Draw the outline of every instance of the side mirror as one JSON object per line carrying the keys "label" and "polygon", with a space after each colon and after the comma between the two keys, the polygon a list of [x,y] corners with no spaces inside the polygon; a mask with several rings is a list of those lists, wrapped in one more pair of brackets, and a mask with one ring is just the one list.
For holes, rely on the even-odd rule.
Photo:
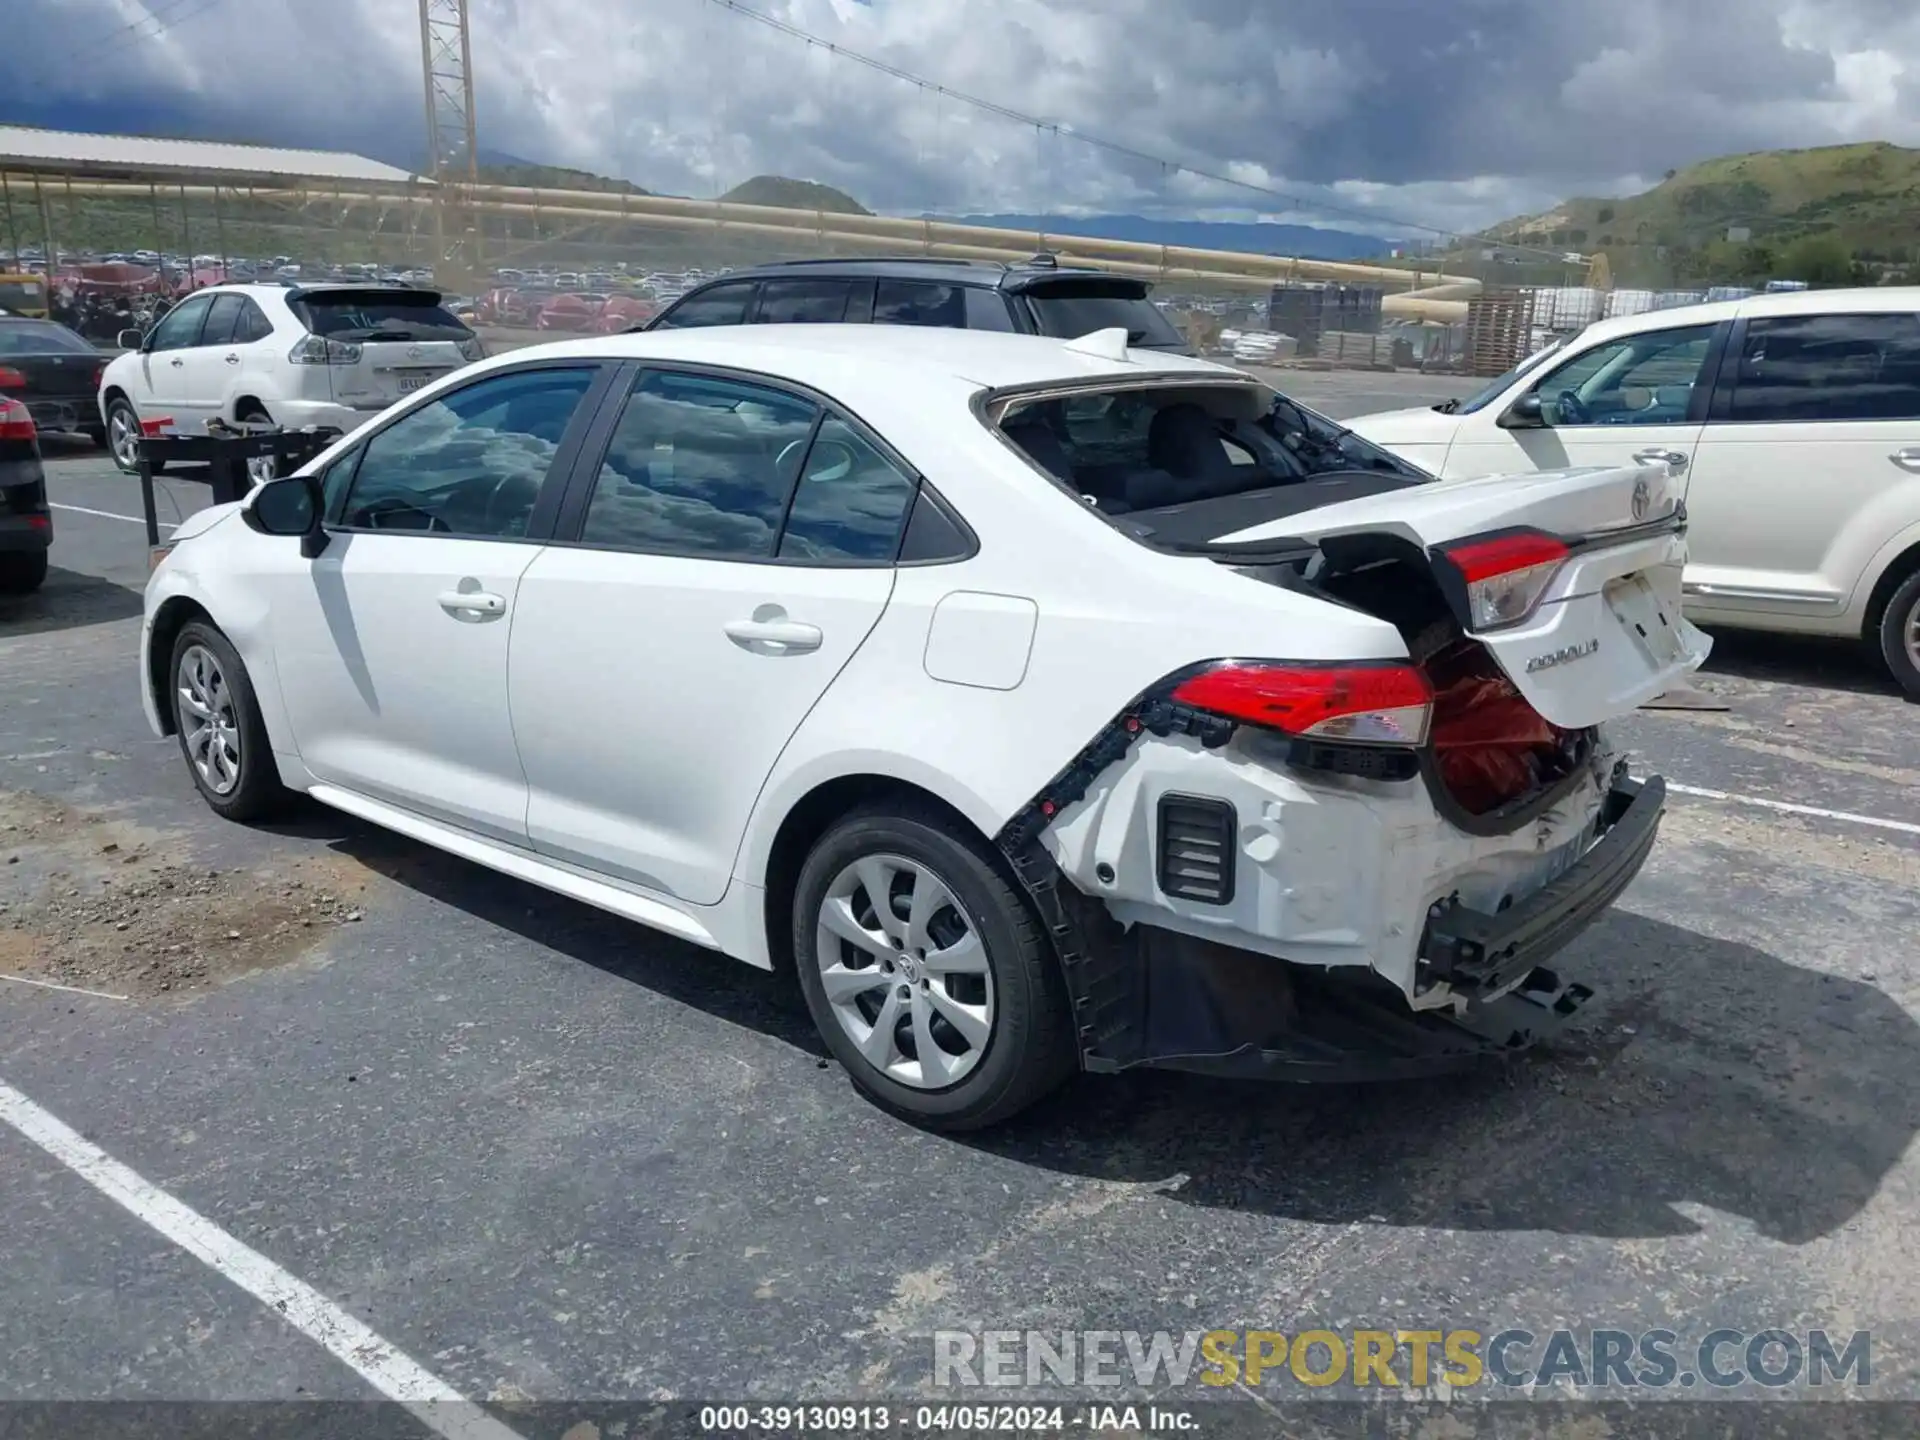
{"label": "side mirror", "polygon": [[301,541],[301,554],[306,558],[315,558],[327,548],[328,536],[322,524],[324,501],[319,482],[312,476],[296,476],[267,482],[256,488],[243,510],[246,523],[260,533],[279,536],[298,536]]}
{"label": "side mirror", "polygon": [[1501,428],[1512,430],[1526,429],[1549,428],[1539,393],[1529,393],[1518,398],[1501,414],[1496,423]]}
{"label": "side mirror", "polygon": [[119,331],[116,340],[116,345],[123,350],[138,350],[143,347],[145,336],[141,330],[130,328]]}

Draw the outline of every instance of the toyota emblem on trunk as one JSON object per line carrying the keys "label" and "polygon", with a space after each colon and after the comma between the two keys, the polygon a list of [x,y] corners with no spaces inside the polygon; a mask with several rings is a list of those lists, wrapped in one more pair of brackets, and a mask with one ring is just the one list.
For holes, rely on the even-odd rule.
{"label": "toyota emblem on trunk", "polygon": [[1631,509],[1632,517],[1636,522],[1643,521],[1647,518],[1651,505],[1651,488],[1648,481],[1644,478],[1636,480],[1631,498]]}

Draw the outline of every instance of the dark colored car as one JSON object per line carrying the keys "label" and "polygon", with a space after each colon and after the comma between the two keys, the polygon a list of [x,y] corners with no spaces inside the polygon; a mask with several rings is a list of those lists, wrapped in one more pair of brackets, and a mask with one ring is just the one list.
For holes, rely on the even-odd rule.
{"label": "dark colored car", "polygon": [[25,594],[36,590],[46,578],[52,527],[36,427],[27,408],[21,401],[0,394],[0,594]]}
{"label": "dark colored car", "polygon": [[1124,325],[1132,346],[1181,353],[1193,353],[1183,335],[1151,301],[1149,282],[1092,268],[1061,265],[1049,255],[1016,265],[927,258],[810,260],[778,263],[736,271],[693,288],[643,328],[648,330],[756,323],[880,323],[996,331],[1071,338]]}
{"label": "dark colored car", "polygon": [[23,402],[39,431],[81,433],[103,446],[106,438],[100,419],[97,399],[100,377],[111,357],[68,327],[49,320],[16,316],[0,316],[0,397]]}

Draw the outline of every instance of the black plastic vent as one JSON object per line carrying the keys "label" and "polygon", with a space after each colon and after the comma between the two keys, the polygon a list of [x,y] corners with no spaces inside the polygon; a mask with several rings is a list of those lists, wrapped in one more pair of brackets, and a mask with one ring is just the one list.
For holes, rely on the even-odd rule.
{"label": "black plastic vent", "polygon": [[1233,899],[1235,884],[1235,837],[1238,819],[1231,804],[1216,798],[1166,794],[1158,802],[1157,878],[1160,890],[1170,897],[1223,906]]}

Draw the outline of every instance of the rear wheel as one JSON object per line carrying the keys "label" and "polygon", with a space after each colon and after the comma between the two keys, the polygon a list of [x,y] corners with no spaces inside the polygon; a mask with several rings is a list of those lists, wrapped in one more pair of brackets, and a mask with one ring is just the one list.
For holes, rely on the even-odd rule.
{"label": "rear wheel", "polygon": [[1916,569],[1892,594],[1881,618],[1878,638],[1883,659],[1910,699],[1920,701],[1920,569]]}
{"label": "rear wheel", "polygon": [[22,595],[34,592],[44,583],[49,569],[48,553],[43,549],[0,552],[0,594]]}
{"label": "rear wheel", "polygon": [[172,708],[181,750],[195,784],[211,808],[226,819],[245,822],[265,817],[280,807],[286,798],[250,678],[238,654],[222,631],[205,621],[193,621],[183,626],[174,642],[170,667]]}
{"label": "rear wheel", "polygon": [[[138,445],[142,432],[138,414],[130,402],[123,397],[116,397],[109,405],[105,430],[106,447],[118,467],[127,474],[138,473]],[[152,466],[154,475],[162,473],[165,467],[163,463]]]}
{"label": "rear wheel", "polygon": [[936,1130],[969,1130],[995,1124],[1034,1103],[1071,1074],[1076,1063],[1065,987],[1044,934],[1013,885],[999,872],[984,842],[936,811],[891,808],[856,811],[835,825],[816,845],[800,871],[792,910],[793,950],[805,1000],[825,1042],[861,1091],[891,1112]]}
{"label": "rear wheel", "polygon": [[[272,456],[249,459],[246,463],[249,479],[257,486],[277,477],[277,464]],[[236,414],[236,421],[243,425],[266,427],[273,423],[266,410],[255,401],[242,407]]]}

